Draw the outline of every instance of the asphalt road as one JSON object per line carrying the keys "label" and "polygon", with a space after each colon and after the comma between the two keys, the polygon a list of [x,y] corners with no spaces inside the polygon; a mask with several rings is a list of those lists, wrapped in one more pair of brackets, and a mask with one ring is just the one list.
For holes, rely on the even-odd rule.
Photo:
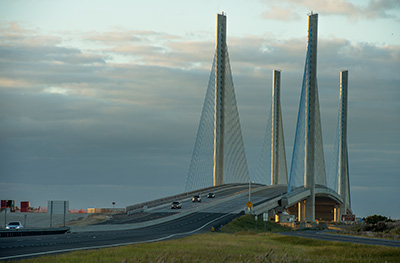
{"label": "asphalt road", "polygon": [[375,245],[395,247],[400,247],[400,241],[394,240],[376,238],[372,238],[352,236],[333,234],[328,231],[315,231],[310,230],[306,231],[299,231],[283,232],[279,234],[290,236],[295,236],[305,238],[309,238],[323,240],[328,241],[347,242],[359,244]]}
{"label": "asphalt road", "polygon": [[[159,203],[148,212],[154,215],[145,214],[139,216],[136,214],[118,219],[111,220],[105,224],[119,224],[133,223],[144,220],[150,220],[152,216],[162,217],[172,213],[181,213],[185,211],[198,211],[171,221],[160,224],[138,229],[130,230],[87,232],[82,232],[59,235],[35,236],[0,238],[0,260],[9,260],[26,258],[49,254],[62,253],[78,250],[92,249],[125,245],[143,242],[152,242],[183,237],[198,233],[211,231],[211,227],[225,224],[238,215],[239,211],[243,209],[248,199],[244,186],[221,189],[215,192],[216,198],[207,198],[203,194],[201,203],[191,203],[191,197],[186,196],[183,200],[176,200],[182,202],[182,209],[170,210],[170,200]],[[399,241],[335,235],[330,234],[324,231],[294,231],[281,234],[310,238],[314,238],[331,241],[350,242],[362,244],[391,246],[400,247]],[[251,199],[253,203],[266,201],[282,194],[287,189],[279,187],[275,188],[260,188],[252,193]],[[238,195],[232,199],[231,195]]]}
{"label": "asphalt road", "polygon": [[208,213],[195,213],[177,220],[154,226],[140,229],[119,231],[91,232],[87,232],[58,235],[20,237],[4,238],[0,239],[0,260],[6,260],[19,259],[38,256],[47,254],[62,253],[78,250],[92,249],[132,244],[143,242],[151,242],[182,237],[198,233],[211,231],[211,227],[226,223],[238,215],[230,214]]}
{"label": "asphalt road", "polygon": [[[230,196],[246,191],[246,186],[241,186],[225,187],[216,191],[216,198],[208,198],[203,194],[201,203],[191,203],[191,196],[181,200],[183,205],[181,210],[170,210],[170,200],[166,201],[151,209],[150,213],[158,215],[183,212],[198,208],[200,211],[179,218],[165,223],[148,227],[132,230],[85,232],[72,233],[63,235],[32,236],[5,238],[0,238],[0,260],[5,260],[18,259],[56,253],[63,253],[76,250],[91,249],[129,244],[134,244],[140,242],[151,242],[181,237],[197,233],[211,231],[211,227],[227,223],[237,216],[239,212],[248,200],[247,197],[243,197],[239,200],[229,201]],[[136,216],[129,216],[123,219],[120,223],[133,223],[128,221],[133,220],[137,220]],[[144,221],[152,219],[150,214],[145,215],[137,221]],[[217,208],[211,209],[212,203],[221,201]],[[118,222],[110,220],[109,224],[118,224]],[[266,198],[254,196],[255,199]],[[222,201],[226,198],[228,198],[226,201]]]}

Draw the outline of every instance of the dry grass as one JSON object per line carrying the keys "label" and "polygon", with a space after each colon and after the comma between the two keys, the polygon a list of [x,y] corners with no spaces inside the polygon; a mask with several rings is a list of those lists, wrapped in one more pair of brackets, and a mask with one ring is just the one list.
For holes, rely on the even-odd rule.
{"label": "dry grass", "polygon": [[394,248],[322,241],[295,237],[277,235],[272,233],[249,233],[241,232],[237,234],[215,233],[200,234],[181,239],[145,244],[132,245],[114,248],[74,252],[66,254],[41,257],[20,261],[25,263],[38,262],[44,263],[57,262],[114,262],[118,263],[147,262],[269,262],[273,263],[280,262],[400,262],[400,248]]}
{"label": "dry grass", "polygon": [[144,243],[119,247],[75,252],[59,255],[46,256],[19,261],[25,263],[41,262],[39,263],[68,262],[87,263],[92,262],[103,263],[163,262],[167,263],[190,262],[267,262],[271,263],[302,262],[319,262],[323,263],[338,262],[366,262],[370,263],[379,262],[400,262],[400,248],[384,247],[325,241],[280,235],[271,232],[287,231],[288,229],[273,223],[266,225],[261,221],[256,225],[252,216],[244,216],[221,228],[221,232],[212,232],[204,234],[199,234],[185,238],[153,243]]}

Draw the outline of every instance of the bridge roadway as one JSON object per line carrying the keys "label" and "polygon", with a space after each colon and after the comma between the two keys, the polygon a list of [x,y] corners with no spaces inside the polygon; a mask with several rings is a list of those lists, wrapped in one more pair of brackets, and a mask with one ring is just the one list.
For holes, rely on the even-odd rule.
{"label": "bridge roadway", "polygon": [[[63,253],[78,250],[92,249],[132,244],[143,242],[152,242],[181,237],[203,232],[211,231],[211,227],[225,224],[242,213],[248,200],[248,185],[227,185],[214,190],[215,198],[207,198],[205,192],[201,192],[202,203],[191,203],[191,196],[185,195],[179,200],[175,197],[171,199],[183,202],[181,210],[170,210],[171,198],[166,198],[154,205],[145,212],[128,215],[118,218],[118,216],[106,223],[76,228],[73,233],[60,235],[13,237],[0,239],[0,260],[8,260],[32,257],[48,254]],[[282,195],[286,191],[285,187],[269,187],[257,185],[252,187],[251,199],[253,203],[259,203]],[[166,215],[153,220],[147,215],[161,213]],[[139,216],[144,213],[147,216]]]}
{"label": "bridge roadway", "polygon": [[[210,231],[212,226],[217,227],[225,224],[241,214],[246,209],[245,205],[248,201],[248,185],[242,184],[231,184],[179,195],[156,200],[146,203],[132,206],[131,214],[121,215],[116,215],[109,221],[95,225],[73,227],[71,233],[60,235],[30,236],[0,238],[0,260],[9,260],[26,258],[49,254],[64,253],[79,250],[93,249],[118,246],[146,242],[153,242],[182,237],[198,233]],[[296,203],[308,195],[309,190],[299,189],[288,196],[284,186],[268,186],[254,185],[251,190],[251,200],[258,214],[278,206],[278,201],[286,199],[288,205]],[[319,186],[316,191],[320,196],[336,201],[340,201],[337,195],[330,190]],[[367,243],[362,240],[343,239],[343,237],[333,237],[328,238],[333,241],[341,241],[361,243]],[[171,201],[182,201],[182,210],[170,210]],[[306,237],[326,239],[326,235],[321,235],[319,231],[313,235],[307,233],[305,234],[299,233],[298,235]],[[191,196],[199,193],[202,197],[202,203],[191,203]],[[215,192],[216,198],[206,198],[207,192]],[[390,245],[385,243],[379,244],[368,240],[369,244]],[[146,211],[140,211],[140,207],[147,205]],[[394,246],[398,247],[399,243],[392,244]]]}

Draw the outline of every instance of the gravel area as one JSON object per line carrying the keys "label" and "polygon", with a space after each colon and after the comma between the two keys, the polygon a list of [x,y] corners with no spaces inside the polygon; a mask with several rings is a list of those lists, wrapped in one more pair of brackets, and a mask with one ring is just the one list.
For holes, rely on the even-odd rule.
{"label": "gravel area", "polygon": [[170,216],[171,215],[175,214],[175,212],[161,212],[149,213],[144,212],[140,213],[137,213],[129,215],[125,214],[117,214],[113,215],[107,220],[97,223],[97,225],[116,224],[134,224],[157,219]]}

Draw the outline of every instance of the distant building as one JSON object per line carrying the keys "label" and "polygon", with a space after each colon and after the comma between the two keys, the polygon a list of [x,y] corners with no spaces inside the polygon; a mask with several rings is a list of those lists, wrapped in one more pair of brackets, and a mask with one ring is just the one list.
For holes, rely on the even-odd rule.
{"label": "distant building", "polygon": [[1,211],[6,210],[4,209],[8,209],[11,212],[15,212],[15,200],[1,200]]}
{"label": "distant building", "polygon": [[126,211],[126,209],[124,208],[87,208],[87,213],[125,213]]}

